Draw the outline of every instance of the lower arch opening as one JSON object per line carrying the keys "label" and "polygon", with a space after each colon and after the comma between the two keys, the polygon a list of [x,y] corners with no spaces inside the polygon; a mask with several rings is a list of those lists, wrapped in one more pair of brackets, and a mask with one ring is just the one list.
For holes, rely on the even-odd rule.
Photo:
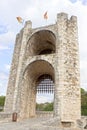
{"label": "lower arch opening", "polygon": [[[44,101],[46,102],[41,101],[41,102],[45,103],[45,105],[44,103],[45,107],[47,102],[52,102],[53,105],[54,95],[54,85],[55,87],[54,83],[55,85],[54,69],[50,63],[44,60],[38,60],[34,62],[33,62],[30,64],[28,66],[25,71],[24,76],[22,83],[21,98],[21,116],[23,116],[23,118],[29,118],[37,116],[37,104],[35,103],[39,103],[37,101],[39,96],[39,99],[40,102],[40,99],[42,100],[45,99]],[[54,109],[52,108],[51,110],[53,111]],[[42,98],[41,99],[40,97],[44,97]],[[47,108],[46,109],[47,111]]]}

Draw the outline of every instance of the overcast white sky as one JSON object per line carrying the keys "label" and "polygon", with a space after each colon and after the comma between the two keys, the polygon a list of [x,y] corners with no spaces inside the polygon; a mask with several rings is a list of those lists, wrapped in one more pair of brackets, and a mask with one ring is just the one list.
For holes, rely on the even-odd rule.
{"label": "overcast white sky", "polygon": [[45,11],[48,11],[48,16],[49,16],[47,24],[51,24],[55,23],[57,13],[63,12],[68,13],[69,17],[72,15],[74,15],[78,17],[78,32],[79,42],[80,60],[81,79],[81,87],[85,88],[87,91],[87,40],[86,42],[87,34],[87,0],[4,0],[0,1],[0,95],[5,95],[6,93],[6,91],[10,66],[12,58],[13,51],[15,40],[16,35],[20,30],[23,26],[24,25],[19,24],[16,19],[17,16],[21,16],[25,21],[30,20],[32,21],[33,27],[34,28],[40,26],[42,26],[46,24],[45,20],[43,19],[43,15]]}

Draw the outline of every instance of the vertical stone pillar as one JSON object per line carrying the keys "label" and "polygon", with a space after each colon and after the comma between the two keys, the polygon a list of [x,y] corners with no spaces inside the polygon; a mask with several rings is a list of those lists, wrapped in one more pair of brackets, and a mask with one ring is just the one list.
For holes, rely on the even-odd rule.
{"label": "vertical stone pillar", "polygon": [[64,53],[64,66],[65,70],[64,77],[64,81],[63,88],[64,86],[63,93],[62,110],[62,115],[61,119],[66,121],[74,121],[81,118],[81,112],[80,114],[81,110],[80,95],[80,78],[79,61],[79,57],[78,48],[79,50],[78,43],[78,38],[77,31],[78,33],[77,26],[77,18],[74,16],[72,16],[67,22],[67,38],[66,51]]}
{"label": "vertical stone pillar", "polygon": [[12,112],[13,110],[13,101],[14,95],[15,85],[17,73],[18,66],[19,60],[20,51],[21,45],[21,38],[22,30],[20,34],[17,34],[15,44],[13,56],[12,61],[10,72],[10,74],[8,84],[6,97],[4,109],[5,112],[10,112],[8,111]]}
{"label": "vertical stone pillar", "polygon": [[56,110],[55,114],[60,117],[61,121],[65,121],[70,122],[74,121],[78,119],[80,119],[80,83],[79,78],[80,80],[79,71],[79,65],[78,48],[78,43],[77,38],[78,40],[77,33],[77,20],[75,16],[72,16],[69,21],[68,18],[67,14],[63,13],[59,13],[61,14],[58,14],[58,18],[57,22],[58,32],[56,48],[56,51],[58,55],[56,57],[56,66],[55,80],[56,84],[55,85],[56,89],[55,96],[55,110]]}
{"label": "vertical stone pillar", "polygon": [[26,46],[27,41],[28,37],[29,34],[30,36],[32,28],[32,24],[31,21],[27,21],[25,24],[25,25],[24,29],[22,29],[19,35],[17,35],[15,47],[13,55],[13,58],[11,68],[9,80],[6,99],[4,110],[5,110],[5,112],[11,111],[9,112],[13,111],[14,113],[14,111],[18,112],[20,108],[19,105],[20,107],[19,103],[20,105],[19,101],[20,103],[20,93],[21,87],[19,87],[19,85],[21,82],[22,75],[21,75],[22,73],[24,57]]}
{"label": "vertical stone pillar", "polygon": [[57,19],[57,29],[58,29],[56,41],[56,59],[55,66],[56,64],[55,79],[55,93],[54,91],[55,95],[55,100],[54,98],[55,102],[54,100],[55,104],[55,109],[54,107],[55,111],[55,116],[59,116],[57,117],[61,118],[62,110],[61,112],[62,108],[60,107],[62,107],[61,103],[62,105],[63,95],[62,96],[63,89],[63,85],[64,75],[63,77],[64,73],[64,54],[65,46],[67,42],[66,37],[67,21],[68,17],[67,14],[63,13],[59,13],[61,14],[58,14]]}
{"label": "vertical stone pillar", "polygon": [[30,35],[32,27],[32,25],[31,21],[27,21],[25,24],[25,26],[23,30],[23,34],[21,44],[21,48],[20,52],[19,61],[20,61],[18,65],[18,70],[17,71],[18,73],[17,74],[15,87],[14,96],[13,107],[13,111],[19,112],[20,110],[20,101],[21,91],[21,87],[18,86],[21,86],[22,79],[23,77],[22,78],[23,72],[22,74],[23,70],[24,60],[24,56],[26,52],[26,46],[28,38],[28,35]]}

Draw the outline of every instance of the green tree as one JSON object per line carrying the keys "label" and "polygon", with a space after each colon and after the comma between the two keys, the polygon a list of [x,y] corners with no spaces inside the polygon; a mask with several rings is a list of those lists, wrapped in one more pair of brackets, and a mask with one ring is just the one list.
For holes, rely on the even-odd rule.
{"label": "green tree", "polygon": [[44,111],[53,111],[53,102],[51,103],[47,103],[44,107]]}
{"label": "green tree", "polygon": [[87,91],[85,91],[82,87],[81,90],[81,114],[83,115],[87,115]]}
{"label": "green tree", "polygon": [[0,96],[0,106],[4,106],[5,98],[5,96]]}
{"label": "green tree", "polygon": [[4,104],[5,100],[5,96],[0,96],[0,111],[3,111]]}
{"label": "green tree", "polygon": [[53,111],[53,102],[51,103],[47,103],[49,102],[46,103],[36,104],[36,110],[43,111]]}

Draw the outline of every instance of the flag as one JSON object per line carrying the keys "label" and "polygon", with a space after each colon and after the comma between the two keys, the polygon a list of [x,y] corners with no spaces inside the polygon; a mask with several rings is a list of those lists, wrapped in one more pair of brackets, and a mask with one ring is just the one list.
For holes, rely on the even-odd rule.
{"label": "flag", "polygon": [[48,17],[47,10],[44,14],[44,19],[46,19],[47,21]]}
{"label": "flag", "polygon": [[25,21],[19,16],[17,17],[16,17],[19,23],[23,23]]}

